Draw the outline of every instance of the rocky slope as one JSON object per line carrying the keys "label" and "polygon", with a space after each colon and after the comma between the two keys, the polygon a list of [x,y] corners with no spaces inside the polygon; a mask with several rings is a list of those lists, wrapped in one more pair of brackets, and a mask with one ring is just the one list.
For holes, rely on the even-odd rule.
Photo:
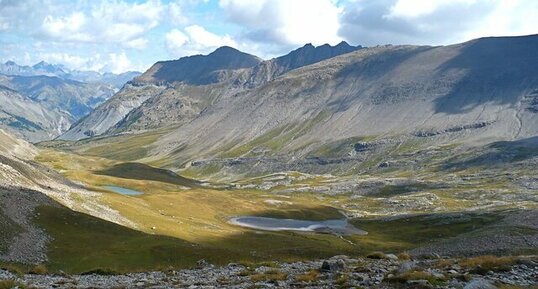
{"label": "rocky slope", "polygon": [[538,84],[538,68],[532,64],[538,60],[538,55],[534,52],[538,46],[538,36],[494,38],[477,39],[466,43],[442,47],[414,46],[387,46],[363,49],[291,71],[264,85],[216,102],[191,121],[161,138],[157,143],[153,154],[174,158],[180,163],[195,159],[249,156],[252,165],[265,156],[290,155],[301,158],[331,155],[342,158],[357,152],[352,146],[362,140],[365,147],[403,139],[432,144],[463,142],[473,144],[532,137],[538,133],[538,115],[534,109]]}
{"label": "rocky slope", "polygon": [[0,64],[0,92],[5,101],[0,102],[1,120],[1,127],[10,131],[18,136],[34,142],[52,139],[63,133],[75,122],[90,112],[97,106],[113,95],[123,84],[139,74],[135,72],[128,72],[118,75],[110,73],[101,74],[97,72],[83,71],[71,71],[60,65],[52,65],[43,61],[33,66],[20,66],[9,60],[4,64]]}
{"label": "rocky slope", "polygon": [[117,212],[98,202],[99,193],[88,191],[82,186],[69,181],[54,170],[36,163],[33,159],[40,152],[33,145],[14,137],[0,129],[0,249],[0,261],[5,261],[17,263],[38,263],[46,260],[45,248],[49,237],[32,223],[36,208],[43,205],[56,206],[65,206],[71,209],[91,214],[113,222],[133,226],[130,222]]}
{"label": "rocky slope", "polygon": [[73,121],[79,119],[93,110],[98,105],[113,95],[115,91],[112,86],[101,84],[90,84],[68,79],[64,79],[54,76],[16,76],[0,75],[0,85],[7,87],[29,97],[33,100],[41,104],[51,111],[56,110],[64,111],[69,113]]}
{"label": "rocky slope", "polygon": [[[139,131],[171,125],[183,124],[191,120],[201,112],[218,100],[227,99],[236,94],[261,85],[288,71],[362,48],[351,46],[343,42],[333,47],[326,45],[317,47],[306,45],[286,55],[266,61],[229,47],[223,47],[206,56],[200,55],[182,58],[178,60],[158,62],[142,75],[134,80],[107,103],[98,108],[86,119],[80,122],[69,131],[60,137],[60,139],[75,140],[87,137],[91,135],[109,134],[128,131]],[[138,93],[146,87],[151,88],[150,93]]]}
{"label": "rocky slope", "polygon": [[0,270],[0,280],[10,281],[14,286],[18,284],[35,288],[213,288],[374,288],[437,288],[492,289],[504,286],[503,288],[535,288],[538,271],[537,256],[529,256],[505,259],[492,257],[490,261],[500,263],[483,268],[479,259],[458,259],[442,258],[410,260],[404,255],[396,256],[392,254],[385,255],[380,253],[378,258],[353,258],[342,255],[319,261],[287,263],[272,263],[267,266],[255,266],[232,263],[222,267],[217,267],[200,260],[198,268],[176,271],[172,269],[162,272],[150,272],[121,275],[99,275],[95,274],[75,275],[43,275],[29,274],[18,276],[12,273]]}
{"label": "rocky slope", "polygon": [[69,128],[70,123],[72,119],[68,113],[49,109],[42,104],[7,87],[0,85],[0,128],[4,129],[20,137],[30,141],[38,141],[47,140],[53,138]]}
{"label": "rocky slope", "polygon": [[[268,155],[323,156],[322,151],[344,156],[352,152],[352,148],[340,145],[360,138],[395,139],[419,139],[447,143],[459,141],[474,143],[523,138],[535,135],[538,119],[534,105],[538,85],[538,69],[532,64],[538,59],[535,50],[538,45],[538,36],[483,38],[460,44],[439,47],[421,46],[384,46],[361,49],[289,71],[271,80],[273,71],[261,67],[271,67],[275,63],[285,63],[290,69],[296,66],[294,59],[320,59],[307,57],[310,46],[303,47],[305,58],[296,57],[296,51],[285,57],[263,62],[249,69],[235,70],[219,70],[218,78],[213,70],[205,74],[195,73],[196,81],[187,77],[175,62],[165,62],[179,69],[162,68],[162,63],[155,66],[138,79],[136,91],[130,92],[131,86],[121,92],[64,135],[61,139],[77,139],[92,135],[149,129],[174,124],[180,126],[159,140],[153,153],[157,157],[175,158],[179,165],[195,159],[205,159],[226,156],[253,156],[257,158]],[[153,90],[146,94],[136,92],[148,88],[148,81]],[[253,77],[261,71],[266,71],[265,77]],[[253,79],[269,79],[269,81],[253,81]],[[181,155],[175,155],[180,147]]]}

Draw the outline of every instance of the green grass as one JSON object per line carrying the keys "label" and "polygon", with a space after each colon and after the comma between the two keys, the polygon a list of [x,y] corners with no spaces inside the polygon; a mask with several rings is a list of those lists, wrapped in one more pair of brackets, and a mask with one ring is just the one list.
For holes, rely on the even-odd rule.
{"label": "green grass", "polygon": [[94,270],[111,270],[119,272],[164,268],[171,266],[180,267],[194,266],[197,260],[204,259],[214,260],[216,256],[222,258],[231,257],[231,253],[224,250],[197,247],[193,244],[179,239],[168,237],[148,234],[137,231],[87,215],[71,211],[65,208],[59,208],[45,206],[38,208],[39,216],[35,222],[47,232],[53,239],[48,251],[50,261],[48,265],[51,270],[62,270],[72,274]]}
{"label": "green grass", "polygon": [[106,169],[95,171],[95,174],[100,175],[112,176],[115,177],[128,179],[156,181],[189,187],[198,187],[198,182],[194,180],[183,177],[169,170],[161,169],[140,163],[120,163]]}
{"label": "green grass", "polygon": [[0,289],[7,289],[18,288],[22,289],[23,288],[27,288],[22,284],[21,284],[14,280],[0,280]]}
{"label": "green grass", "polygon": [[89,156],[107,158],[107,159],[123,161],[135,161],[146,157],[151,149],[153,144],[162,136],[171,130],[171,128],[155,130],[146,133],[121,135],[105,137],[97,137],[74,142],[60,141],[52,141],[39,143],[38,146],[46,148],[50,148],[59,149],[68,152],[72,152]]}
{"label": "green grass", "polygon": [[290,143],[294,138],[305,134],[313,128],[317,124],[330,117],[331,113],[328,111],[322,111],[312,118],[300,123],[289,124],[272,129],[240,146],[233,148],[222,153],[222,157],[237,157],[249,154],[253,149],[262,147],[273,152],[279,151]]}
{"label": "green grass", "polygon": [[277,260],[299,260],[320,257],[327,257],[342,252],[351,252],[353,247],[333,236],[323,235],[284,233],[276,233],[258,234],[251,231],[206,240],[197,244],[170,237],[149,234],[133,230],[64,208],[43,206],[38,209],[39,214],[34,221],[54,239],[48,249],[49,263],[45,265],[52,271],[62,270],[68,273],[79,273],[99,270],[104,271],[125,272],[163,269],[171,267],[178,268],[193,267],[199,259],[204,259],[214,264],[225,264],[229,262],[259,262]]}
{"label": "green grass", "polygon": [[338,210],[332,207],[328,206],[320,206],[315,208],[293,207],[288,207],[288,209],[282,210],[268,210],[254,215],[262,217],[283,218],[291,219],[308,220],[315,220],[313,221],[332,219],[340,219],[344,217]]}
{"label": "green grass", "polygon": [[384,221],[376,219],[368,220],[353,220],[352,224],[361,229],[365,230],[369,233],[363,240],[363,244],[364,248],[370,248],[370,251],[395,252],[402,252],[423,245],[431,244],[433,242],[456,236],[465,233],[477,230],[501,220],[503,216],[493,213],[480,215],[468,214],[461,218],[455,217],[453,218],[449,215],[430,215],[416,216]]}
{"label": "green grass", "polygon": [[[376,250],[386,252],[401,252],[416,246],[474,230],[497,220],[494,216],[476,216],[444,224],[445,218],[433,218],[426,216],[408,218],[389,221],[359,220],[352,221],[355,225],[370,232],[367,236],[346,236],[354,245],[331,235],[287,232],[256,232],[248,229],[217,235],[198,238],[196,242],[170,237],[145,233],[127,228],[63,208],[40,207],[35,222],[54,238],[48,252],[50,261],[46,266],[51,271],[63,270],[69,273],[78,273],[96,270],[122,272],[175,268],[193,267],[199,259],[205,259],[214,264],[225,264],[229,262],[246,262],[255,263],[278,260],[289,261],[324,258],[339,254],[346,254],[352,256],[363,255]],[[330,209],[322,209],[317,213],[312,212],[288,215],[293,217],[304,216],[309,218],[317,214],[320,216],[335,213]],[[259,215],[273,215],[275,212],[266,212]]]}
{"label": "green grass", "polygon": [[408,281],[415,280],[425,280],[429,283],[433,285],[443,285],[446,279],[444,278],[439,278],[434,276],[430,273],[423,271],[409,271],[411,272],[406,272],[398,275],[394,277],[387,279],[391,282],[395,282],[404,283]]}

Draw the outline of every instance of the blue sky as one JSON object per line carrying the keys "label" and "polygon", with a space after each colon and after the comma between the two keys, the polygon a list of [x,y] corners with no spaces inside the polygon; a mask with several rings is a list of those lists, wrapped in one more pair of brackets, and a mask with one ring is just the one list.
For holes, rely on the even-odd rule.
{"label": "blue sky", "polygon": [[18,63],[30,65],[42,61],[62,64],[72,69],[120,72],[131,70],[143,71],[156,61],[179,58],[187,55],[208,53],[222,45],[228,45],[267,59],[282,54],[308,43],[319,45],[326,43],[335,44],[343,40],[355,45],[371,46],[385,44],[425,44],[436,45],[456,43],[483,36],[538,34],[538,0],[318,0],[116,0],[112,1],[96,0],[0,0],[0,61],[13,60]]}

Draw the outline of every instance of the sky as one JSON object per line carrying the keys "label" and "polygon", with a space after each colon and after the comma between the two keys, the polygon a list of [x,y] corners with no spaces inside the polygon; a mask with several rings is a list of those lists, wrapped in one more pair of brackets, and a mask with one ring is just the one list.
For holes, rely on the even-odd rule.
{"label": "sky", "polygon": [[371,46],[390,44],[446,45],[486,36],[504,36],[538,34],[538,0],[107,0],[0,0],[0,61],[13,60],[19,64],[32,65],[42,60],[51,63],[62,64],[71,69],[118,73],[133,70],[144,71],[157,61],[173,59],[195,54],[206,54],[225,44],[266,59],[284,54],[307,43],[318,45],[328,43],[332,45],[345,41],[353,45]]}

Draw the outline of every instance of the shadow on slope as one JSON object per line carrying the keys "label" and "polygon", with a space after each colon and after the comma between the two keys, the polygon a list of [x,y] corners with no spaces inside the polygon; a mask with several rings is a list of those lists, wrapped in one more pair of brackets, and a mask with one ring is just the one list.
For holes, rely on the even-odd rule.
{"label": "shadow on slope", "polygon": [[[535,238],[538,234],[538,229],[515,223],[509,223],[504,220],[517,215],[531,213],[536,211],[494,211],[490,212],[462,212],[426,214],[379,219],[360,218],[349,220],[355,227],[367,231],[369,235],[356,235],[341,237],[328,234],[321,234],[302,232],[272,232],[250,229],[240,234],[231,235],[209,243],[215,246],[234,246],[250,253],[250,261],[279,260],[290,261],[304,259],[317,259],[331,257],[337,254],[344,254],[350,256],[364,256],[374,251],[378,251],[395,253],[416,250],[416,255],[426,255],[434,253],[455,255],[496,254],[510,254],[524,252],[536,252],[536,248],[532,248],[525,241],[526,237]],[[492,236],[511,236],[516,234],[521,238],[509,244],[490,244],[483,248],[468,248],[460,244],[462,240],[483,241]],[[447,239],[454,241],[459,246],[453,246]],[[447,244],[443,247],[436,247],[435,244]],[[264,213],[255,215],[262,216],[268,216]]]}
{"label": "shadow on slope", "polygon": [[[242,229],[236,233],[231,233],[200,240],[196,244],[178,238],[149,234],[121,226],[83,213],[75,212],[55,203],[56,205],[42,205],[37,208],[33,218],[34,223],[44,230],[52,237],[47,254],[50,260],[46,265],[52,270],[62,270],[70,273],[93,272],[125,272],[155,270],[164,270],[170,267],[183,268],[196,266],[198,260],[204,259],[214,264],[221,265],[230,262],[246,262],[251,263],[271,261],[286,261],[324,258],[341,254],[352,256],[368,254],[372,251],[399,252],[431,244],[435,242],[465,234],[478,232],[513,215],[502,212],[437,214],[404,217],[392,219],[351,219],[352,224],[369,232],[368,236],[347,236],[343,238],[328,234],[284,232],[268,232],[256,230]],[[334,211],[326,207],[319,213],[316,208],[310,208],[310,212],[303,212],[279,215],[272,211],[260,212],[256,215],[294,218],[315,216],[319,217],[334,218]],[[535,230],[523,232],[537,234]]]}
{"label": "shadow on slope", "polygon": [[156,168],[142,163],[121,163],[107,169],[97,171],[93,172],[98,175],[103,175],[116,177],[120,178],[142,180],[147,180],[163,182],[188,187],[198,187],[200,183],[195,180],[189,179],[181,176],[169,170]]}
{"label": "shadow on slope", "polygon": [[460,170],[472,167],[493,166],[523,161],[538,157],[538,136],[512,141],[501,141],[490,144],[480,151],[476,151],[449,159],[441,168],[445,170]]}
{"label": "shadow on slope", "polygon": [[204,247],[180,239],[164,236],[148,234],[81,213],[72,211],[64,207],[41,206],[37,210],[38,214],[34,221],[48,233],[53,239],[48,248],[49,265],[52,270],[61,270],[71,273],[98,270],[123,272],[130,271],[139,271],[157,269],[165,269],[170,266],[179,267],[193,267],[199,259],[207,259],[214,262],[224,259],[232,259],[236,254],[224,249]]}
{"label": "shadow on slope", "polygon": [[[538,47],[538,34],[529,36],[509,37],[493,37],[477,39],[463,44],[457,56],[442,65],[437,72],[439,78],[447,78],[447,82],[455,78],[461,77],[454,85],[448,94],[436,99],[435,104],[436,112],[455,114],[464,113],[476,107],[487,103],[504,104],[514,104],[518,101],[518,97],[526,90],[538,87],[538,67],[534,64],[538,62],[538,55],[536,51]],[[439,49],[458,49],[455,45]]]}

